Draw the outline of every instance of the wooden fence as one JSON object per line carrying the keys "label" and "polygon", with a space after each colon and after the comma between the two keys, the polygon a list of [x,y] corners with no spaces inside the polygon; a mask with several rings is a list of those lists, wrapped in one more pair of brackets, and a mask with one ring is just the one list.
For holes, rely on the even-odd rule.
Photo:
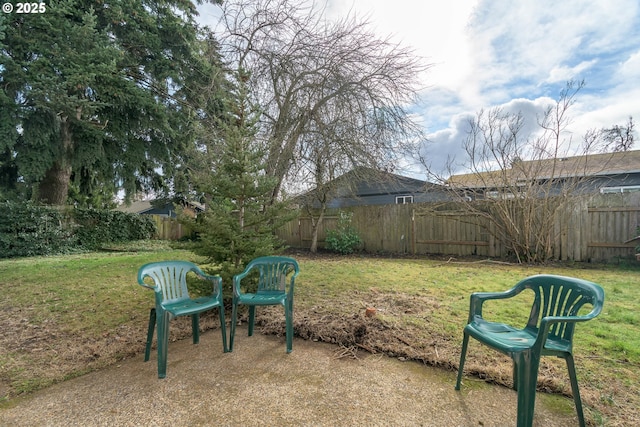
{"label": "wooden fence", "polygon": [[178,240],[183,237],[188,235],[192,232],[184,225],[179,223],[177,219],[165,216],[157,215],[151,215],[156,225],[156,238],[164,240]]}
{"label": "wooden fence", "polygon": [[[508,248],[494,235],[492,221],[464,213],[461,206],[434,215],[431,204],[406,204],[401,205],[363,206],[344,209],[353,213],[352,224],[358,231],[363,241],[363,249],[368,252],[415,254],[445,254],[455,256],[475,255],[485,257],[499,258],[508,255]],[[640,242],[629,242],[637,233],[637,229],[640,224],[640,193],[626,193],[590,196],[578,199],[557,216],[553,229],[553,257],[558,260],[593,261],[603,261],[634,256],[634,247]],[[278,234],[291,248],[310,248],[312,232],[312,222],[309,216],[303,215],[281,227]],[[336,228],[339,210],[330,210],[323,220],[318,233],[319,247],[323,247],[327,231]]]}

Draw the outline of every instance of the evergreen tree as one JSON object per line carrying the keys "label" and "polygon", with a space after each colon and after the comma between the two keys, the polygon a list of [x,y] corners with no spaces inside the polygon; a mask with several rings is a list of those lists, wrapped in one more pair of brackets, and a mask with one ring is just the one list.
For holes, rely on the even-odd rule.
{"label": "evergreen tree", "polygon": [[283,244],[275,235],[275,230],[290,218],[283,201],[271,205],[271,196],[277,181],[265,174],[265,149],[255,138],[257,113],[248,109],[246,102],[246,90],[242,83],[243,79],[239,79],[239,84],[226,101],[228,114],[212,123],[199,158],[202,163],[195,168],[201,171],[196,181],[205,195],[207,210],[191,224],[199,234],[200,240],[196,252],[209,258],[221,267],[221,274],[228,277],[240,271],[253,258],[276,253],[283,248]]}
{"label": "evergreen tree", "polygon": [[0,15],[0,139],[0,190],[33,190],[33,198],[45,203],[60,205],[67,201],[70,186],[74,187],[73,193],[90,205],[92,193],[99,193],[95,200],[101,200],[123,187],[129,195],[139,190],[164,187],[186,146],[194,141],[193,128],[200,84],[210,81],[212,63],[203,61],[200,31],[194,20],[196,9],[190,0],[52,0],[46,3],[46,13],[24,15],[12,13]]}

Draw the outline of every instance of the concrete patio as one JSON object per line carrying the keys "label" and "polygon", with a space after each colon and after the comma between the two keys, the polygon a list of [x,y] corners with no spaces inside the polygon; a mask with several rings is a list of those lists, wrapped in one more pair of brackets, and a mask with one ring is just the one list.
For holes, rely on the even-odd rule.
{"label": "concrete patio", "polygon": [[[58,384],[11,403],[10,407],[0,410],[0,426],[7,426],[283,426],[514,426],[516,417],[516,395],[514,391],[467,378],[460,393],[454,390],[455,374],[412,362],[405,362],[380,355],[360,354],[358,359],[337,356],[337,346],[295,339],[293,353],[285,354],[284,338],[260,335],[246,337],[246,328],[239,328],[234,353],[222,353],[218,331],[204,332],[198,345],[193,345],[189,339],[169,344],[167,379],[157,379],[156,353],[144,364],[142,354],[117,365]],[[538,394],[535,425],[542,427],[562,427],[578,425],[572,401],[566,398]]]}

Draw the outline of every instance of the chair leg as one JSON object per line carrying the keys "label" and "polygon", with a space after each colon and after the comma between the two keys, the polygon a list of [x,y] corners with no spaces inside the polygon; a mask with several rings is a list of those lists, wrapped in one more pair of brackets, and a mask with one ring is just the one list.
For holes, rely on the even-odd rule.
{"label": "chair leg", "polygon": [[235,300],[234,300],[232,304],[232,312],[230,328],[229,350],[229,352],[233,352],[234,343],[234,339],[237,321],[237,304]]}
{"label": "chair leg", "polygon": [[226,326],[224,309],[223,305],[220,305],[219,310],[219,316],[221,332],[222,334],[223,352],[229,352],[227,345],[226,330]]}
{"label": "chair leg", "polygon": [[169,339],[169,332],[170,314],[166,312],[163,312],[157,316],[157,324],[158,360],[158,378],[166,378],[166,373],[167,359]]}
{"label": "chair leg", "polygon": [[517,371],[517,378],[513,380],[517,383],[517,427],[531,427],[533,423],[536,393],[537,384],[538,360],[533,360],[533,355],[529,352],[522,352],[514,356],[516,361]]}
{"label": "chair leg", "polygon": [[285,312],[286,334],[286,353],[292,353],[293,329],[293,310],[292,303],[285,304]]}
{"label": "chair leg", "polygon": [[255,313],[256,307],[250,304],[249,308],[249,312],[248,331],[248,336],[252,336],[254,331],[255,317]]}
{"label": "chair leg", "polygon": [[197,313],[192,315],[191,314],[192,322],[192,334],[193,344],[198,344],[199,342],[200,331],[199,330],[199,314]]}
{"label": "chair leg", "polygon": [[148,330],[145,350],[145,354],[144,361],[147,362],[150,357],[150,353],[155,326],[156,324],[156,309],[151,307],[150,312]]}
{"label": "chair leg", "polygon": [[463,373],[463,369],[465,361],[466,355],[469,339],[469,335],[465,333],[463,335],[463,339],[460,359],[455,390],[460,390],[460,387]]}
{"label": "chair leg", "polygon": [[585,427],[585,423],[582,404],[579,390],[575,368],[574,360],[571,354],[568,354],[565,358],[567,365],[569,373],[573,396],[575,404],[579,422],[579,427]]}

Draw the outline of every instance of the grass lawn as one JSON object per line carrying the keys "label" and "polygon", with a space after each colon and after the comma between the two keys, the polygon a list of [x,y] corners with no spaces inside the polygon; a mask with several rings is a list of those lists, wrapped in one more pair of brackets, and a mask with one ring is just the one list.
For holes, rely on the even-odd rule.
{"label": "grass lawn", "polygon": [[[410,359],[453,370],[457,367],[463,327],[467,318],[469,294],[475,291],[503,291],[524,277],[539,273],[575,276],[602,284],[606,294],[604,311],[598,319],[577,325],[574,353],[586,416],[593,424],[611,426],[640,424],[640,390],[640,268],[633,266],[552,265],[526,266],[487,262],[450,262],[432,259],[396,259],[377,257],[341,257],[298,254],[301,272],[296,284],[295,311],[295,331],[299,337],[336,343],[344,349],[343,355],[365,350]],[[8,402],[14,397],[117,362],[128,357],[139,357],[143,351],[149,310],[153,300],[152,293],[136,285],[137,268],[147,262],[170,259],[187,259],[201,264],[204,260],[187,251],[157,245],[149,250],[32,258],[0,261],[0,322],[3,326],[0,342],[0,402]],[[474,377],[506,385],[511,385],[511,366],[508,359],[483,347],[472,340],[465,367],[467,383]],[[571,393],[563,360],[544,358],[539,379],[540,390],[563,394]],[[496,320],[525,323],[529,301],[524,297],[506,307],[497,302],[487,307]],[[282,310],[265,308],[258,311],[257,324],[266,333],[282,333],[284,329]],[[172,340],[190,336],[190,322],[179,318],[171,326]],[[216,316],[203,316],[203,329],[216,328]],[[376,316],[367,319],[364,314],[366,307],[376,307]],[[569,400],[568,411],[574,410]]]}

